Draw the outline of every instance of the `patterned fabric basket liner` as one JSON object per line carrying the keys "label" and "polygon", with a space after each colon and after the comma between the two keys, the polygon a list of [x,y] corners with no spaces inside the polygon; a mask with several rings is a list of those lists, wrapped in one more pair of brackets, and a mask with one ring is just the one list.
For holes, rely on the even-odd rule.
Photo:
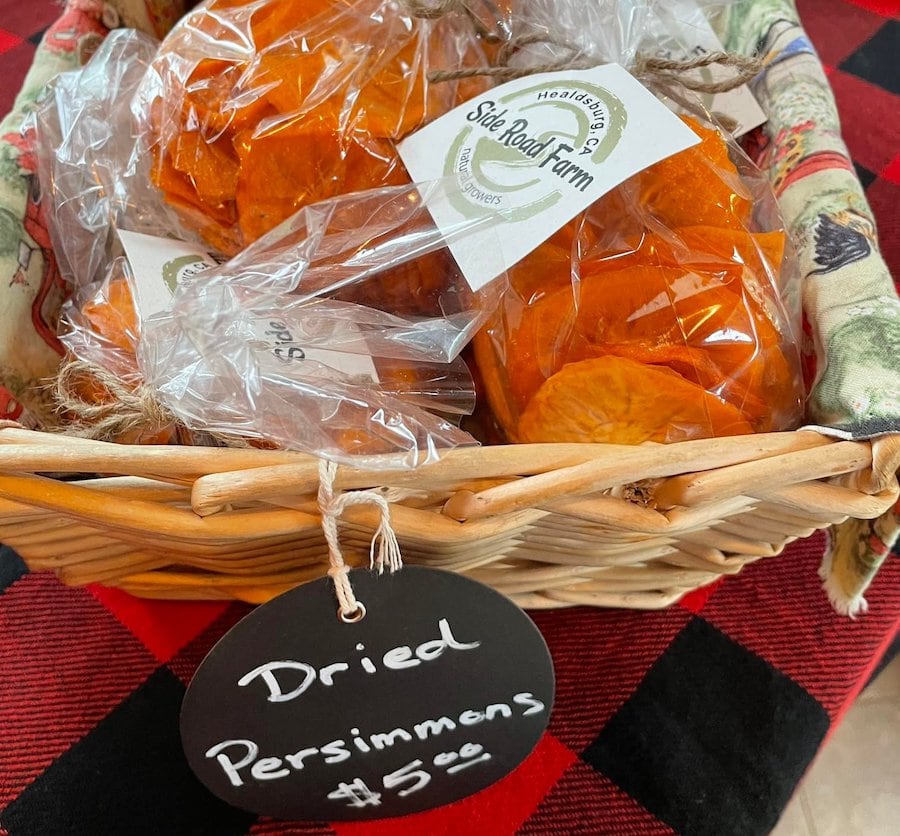
{"label": "patterned fabric basket liner", "polygon": [[[722,8],[715,22],[727,50],[762,56],[766,67],[752,87],[770,121],[756,134],[753,153],[773,184],[801,262],[804,310],[822,363],[808,406],[812,427],[798,432],[685,442],[666,446],[528,445],[457,451],[432,466],[392,477],[341,467],[334,475],[334,489],[390,497],[390,519],[405,559],[467,573],[529,607],[588,605],[656,608],[759,559],[776,556],[790,541],[836,525],[821,572],[829,595],[839,610],[853,614],[865,607],[863,593],[898,533],[897,470],[900,463],[900,375],[892,364],[900,346],[900,304],[877,244],[874,221],[844,145],[832,94],[791,0],[747,0]],[[0,414],[8,420],[0,433],[0,539],[19,550],[31,568],[53,570],[68,584],[100,582],[148,597],[227,598],[261,601],[323,573],[329,549],[324,540],[318,462],[310,456],[290,452],[112,445],[38,431],[54,421],[46,385],[60,363],[56,323],[65,288],[50,250],[24,117],[49,78],[84,61],[111,27],[132,26],[161,37],[185,10],[182,0],[69,0],[59,20],[47,31],[15,108],[0,125],[0,274],[4,316],[0,328]],[[340,550],[350,565],[368,562],[373,535],[383,521],[383,501],[361,502],[341,511]],[[115,474],[106,478],[61,481],[37,474]]]}

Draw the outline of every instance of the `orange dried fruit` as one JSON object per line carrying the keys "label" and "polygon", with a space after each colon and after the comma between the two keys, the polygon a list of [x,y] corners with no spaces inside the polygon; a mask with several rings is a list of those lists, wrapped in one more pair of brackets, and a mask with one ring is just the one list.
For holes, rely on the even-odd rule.
{"label": "orange dried fruit", "polygon": [[262,96],[271,108],[271,118],[265,122],[258,120],[251,127],[263,134],[293,121],[306,121],[325,130],[336,130],[340,127],[341,115],[336,96],[345,93],[353,78],[354,70],[352,47],[339,39],[334,41],[314,44],[303,50],[290,43],[268,49],[260,54],[251,73],[242,76],[242,84],[248,87],[250,95]]}
{"label": "orange dried fruit", "polygon": [[138,334],[137,316],[129,286],[124,278],[110,280],[104,296],[97,296],[82,307],[82,312],[90,325],[97,334],[117,347],[129,353],[134,353]]}
{"label": "orange dried fruit", "polygon": [[603,271],[615,271],[636,266],[666,265],[678,267],[697,265],[710,270],[747,265],[762,279],[771,276],[776,277],[784,255],[785,237],[784,232],[751,233],[742,229],[697,225],[678,228],[665,235],[650,231],[642,225],[635,211],[631,211],[622,189],[615,189],[570,222],[509,270],[509,281],[521,299],[535,300],[556,289],[569,286],[588,275]]}
{"label": "orange dried fruit", "polygon": [[700,138],[700,143],[665,159],[646,169],[635,177],[639,195],[638,200],[643,209],[670,229],[693,225],[704,225],[743,228],[749,223],[752,212],[751,197],[729,156],[727,145],[716,129],[706,127],[690,117],[681,117]]}
{"label": "orange dried fruit", "polygon": [[533,302],[508,293],[500,312],[481,334],[475,346],[482,363],[486,339],[492,336],[503,343],[505,356],[499,361],[507,370],[516,409],[521,410],[544,380],[566,364],[592,356],[606,345],[638,345],[661,347],[693,345],[692,336],[702,345],[702,337],[715,327],[714,319],[721,306],[732,302],[732,296],[716,277],[701,276],[672,267],[638,265],[619,270],[603,270],[583,276],[579,285],[564,287]]}
{"label": "orange dried fruit", "polygon": [[[234,137],[240,163],[240,177],[234,194],[242,242],[250,242],[262,236],[305,205],[324,199],[378,185],[399,185],[408,182],[408,175],[387,141],[350,135],[344,138],[313,126],[298,123],[275,133],[257,138],[250,129]],[[330,149],[332,153],[322,153],[322,149]]]}
{"label": "orange dried fruit", "polygon": [[[109,281],[104,291],[98,294],[82,306],[82,314],[94,335],[132,357],[135,353],[138,337],[138,320],[130,288],[125,278],[115,278]],[[90,404],[109,404],[115,397],[104,384],[90,373],[80,375],[75,386],[75,393],[84,402]],[[149,432],[139,429],[131,431],[115,440],[121,443],[162,444],[171,442],[175,430],[167,429]]]}
{"label": "orange dried fruit", "polygon": [[227,130],[235,132],[260,121],[266,116],[275,112],[265,97],[251,92],[242,96],[241,87],[243,68],[240,64],[218,59],[202,59],[195,67],[185,84],[180,116],[181,123],[187,131],[198,131],[203,136],[214,140]]}
{"label": "orange dried fruit", "polygon": [[242,0],[214,0],[208,5],[211,11],[222,11],[221,20],[232,21],[236,18],[224,11],[228,9],[239,9],[252,8],[252,33],[255,46],[258,51],[284,38],[294,31],[321,16],[330,20],[334,29],[339,28],[338,20],[349,13],[353,14],[356,0],[305,0],[301,3],[265,2]]}
{"label": "orange dried fruit", "polygon": [[682,227],[673,231],[673,254],[681,264],[714,264],[725,262],[744,264],[762,275],[770,273],[777,277],[782,264],[786,244],[785,233],[780,230],[763,233],[752,233],[741,230],[709,226],[698,225]]}
{"label": "orange dried fruit", "polygon": [[172,165],[178,171],[188,176],[202,204],[219,205],[233,195],[237,185],[239,169],[238,160],[230,144],[221,140],[210,142],[203,139],[198,132],[183,133],[173,142],[172,155]]}
{"label": "orange dried fruit", "polygon": [[796,418],[800,401],[795,353],[771,320],[763,306],[744,290],[742,265],[718,263],[707,271],[685,269],[670,265],[633,265],[621,270],[590,270],[590,264],[584,264],[581,282],[534,299],[522,299],[509,290],[498,312],[474,340],[474,350],[489,403],[501,425],[511,432],[523,410],[545,380],[568,364],[605,355],[615,355],[651,366],[667,368],[741,410],[747,420],[760,432]]}
{"label": "orange dried fruit", "polygon": [[749,434],[753,429],[738,410],[668,369],[645,365],[623,357],[605,356],[566,365],[543,384],[529,404],[518,423],[516,440],[520,442],[600,442],[624,444],[639,444],[647,441],[672,442],[704,437]]}
{"label": "orange dried fruit", "polygon": [[[421,126],[429,109],[429,95],[421,68],[422,54],[444,52],[417,37],[413,37],[366,84],[354,110],[358,115],[361,127],[375,136],[399,139]],[[441,91],[431,86],[431,98],[439,96]],[[451,109],[445,105],[444,110]]]}
{"label": "orange dried fruit", "polygon": [[367,306],[401,316],[421,316],[440,317],[451,316],[456,312],[471,310],[474,301],[461,276],[449,283],[454,290],[448,290],[448,278],[459,271],[451,255],[445,250],[440,250],[389,268],[368,277],[366,281],[348,286],[345,290],[337,293],[333,298]]}
{"label": "orange dried fruit", "polygon": [[525,258],[508,271],[509,282],[516,295],[524,304],[533,304],[550,293],[571,286],[572,281],[576,278],[573,274],[573,260],[571,245],[563,246],[566,242],[558,240],[557,235],[540,245]]}
{"label": "orange dried fruit", "polygon": [[[165,90],[153,107],[152,127],[157,137],[154,181],[185,221],[224,254],[234,254],[305,205],[351,191],[410,182],[392,143],[458,104],[460,100],[486,88],[485,78],[430,85],[426,75],[431,69],[484,65],[485,58],[477,38],[457,31],[455,17],[411,24],[401,8],[389,3],[361,6],[348,0],[313,0],[299,4],[273,0],[214,0],[187,16],[162,45],[156,65]],[[184,79],[186,60],[196,61]],[[173,177],[171,167],[184,177]]]}
{"label": "orange dried fruit", "polygon": [[577,283],[584,273],[584,265],[591,264],[594,269],[621,269],[626,266],[647,262],[647,254],[642,242],[646,236],[642,227],[629,212],[626,197],[618,187],[603,197],[556,232],[508,271],[509,281],[517,296],[522,300],[533,301],[553,291]]}

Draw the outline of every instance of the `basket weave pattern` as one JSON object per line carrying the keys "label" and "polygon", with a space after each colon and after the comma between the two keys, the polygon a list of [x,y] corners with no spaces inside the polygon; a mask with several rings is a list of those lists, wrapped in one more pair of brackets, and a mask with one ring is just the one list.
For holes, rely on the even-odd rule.
{"label": "basket weave pattern", "polygon": [[[391,473],[338,468],[335,490],[392,489],[392,521],[405,561],[458,571],[498,589],[524,607],[540,608],[585,605],[657,608],[671,604],[687,592],[739,571],[748,562],[778,555],[787,543],[849,518],[875,518],[893,505],[899,495],[896,477],[872,479],[872,444],[833,440],[813,432],[792,432],[635,447],[586,444],[523,445],[456,450],[434,465]],[[305,454],[275,451],[115,445],[6,427],[0,435],[0,540],[16,548],[33,570],[54,570],[66,584],[101,582],[146,597],[236,599],[259,602],[326,573],[327,555],[317,502],[318,460]],[[348,507],[340,526],[341,547],[349,564],[366,564],[379,515],[375,507]],[[105,473],[105,478],[62,480],[36,474],[49,471],[57,474]]]}

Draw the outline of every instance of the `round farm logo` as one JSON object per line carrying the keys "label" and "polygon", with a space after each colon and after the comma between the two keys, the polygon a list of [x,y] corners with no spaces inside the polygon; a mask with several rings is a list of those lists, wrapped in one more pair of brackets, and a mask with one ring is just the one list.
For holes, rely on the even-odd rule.
{"label": "round farm logo", "polygon": [[594,182],[597,167],[607,159],[620,140],[627,121],[626,109],[619,99],[606,89],[588,82],[569,80],[538,83],[494,99],[479,97],[465,115],[465,123],[454,139],[448,152],[443,172],[445,176],[458,175],[461,189],[451,195],[452,205],[465,217],[474,218],[491,209],[501,212],[510,220],[519,221],[531,218],[559,202],[566,193],[585,193]]}

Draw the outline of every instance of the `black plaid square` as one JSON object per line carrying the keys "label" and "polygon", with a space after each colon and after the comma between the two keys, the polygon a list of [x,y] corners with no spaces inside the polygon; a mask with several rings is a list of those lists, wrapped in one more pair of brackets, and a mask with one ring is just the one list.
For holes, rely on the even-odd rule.
{"label": "black plaid square", "polygon": [[894,94],[900,94],[900,71],[898,71],[896,46],[900,41],[900,21],[888,20],[875,34],[839,65],[840,69],[855,75]]}
{"label": "black plaid square", "polygon": [[0,595],[8,587],[14,583],[29,571],[20,557],[11,549],[7,546],[0,546]]}
{"label": "black plaid square", "polygon": [[49,27],[46,27],[36,32],[27,39],[33,46],[37,47],[40,43],[44,35]]}
{"label": "black plaid square", "polygon": [[0,817],[0,824],[13,836],[176,836],[238,836],[247,832],[256,816],[240,812],[213,797],[194,776],[183,757],[177,722],[185,688],[173,673],[162,666],[115,709],[94,730],[63,754],[9,805]]}
{"label": "black plaid square", "polygon": [[857,175],[864,189],[867,189],[874,182],[877,177],[877,175],[859,163],[854,162],[854,167]]}
{"label": "black plaid square", "polygon": [[581,757],[602,772],[658,818],[685,836],[714,836],[768,833],[829,728],[829,719],[821,705],[792,680],[697,616],[670,645],[628,700]]}

